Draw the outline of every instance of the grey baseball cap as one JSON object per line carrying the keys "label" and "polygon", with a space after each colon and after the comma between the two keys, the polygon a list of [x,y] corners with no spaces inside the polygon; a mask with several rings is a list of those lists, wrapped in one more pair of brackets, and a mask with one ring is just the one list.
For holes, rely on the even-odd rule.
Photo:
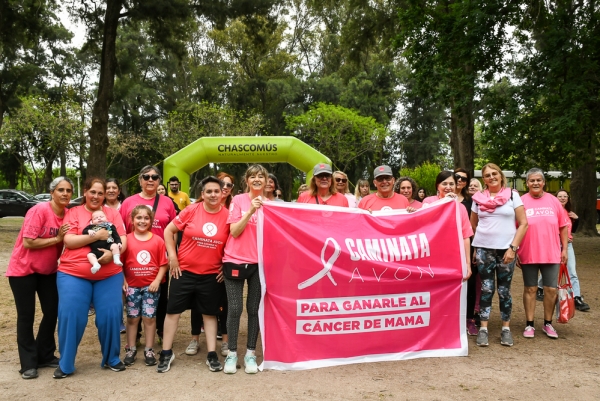
{"label": "grey baseball cap", "polygon": [[330,165],[323,163],[318,163],[313,169],[313,175],[316,176],[323,173],[330,174],[332,174],[332,169]]}
{"label": "grey baseball cap", "polygon": [[390,167],[386,165],[381,165],[383,166],[378,166],[374,171],[374,178],[376,178],[380,176],[392,176],[393,178],[393,174],[392,171]]}

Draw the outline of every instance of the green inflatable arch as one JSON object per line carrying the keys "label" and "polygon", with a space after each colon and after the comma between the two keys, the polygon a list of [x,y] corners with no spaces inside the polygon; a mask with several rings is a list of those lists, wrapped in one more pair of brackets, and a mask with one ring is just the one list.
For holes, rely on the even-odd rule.
{"label": "green inflatable arch", "polygon": [[236,137],[205,137],[197,140],[164,160],[164,180],[176,175],[181,182],[181,190],[189,194],[190,174],[210,163],[275,163],[286,162],[307,173],[307,184],[312,176],[312,169],[318,163],[324,163],[331,164],[330,159],[313,148],[296,138],[288,136],[272,137],[240,136]]}

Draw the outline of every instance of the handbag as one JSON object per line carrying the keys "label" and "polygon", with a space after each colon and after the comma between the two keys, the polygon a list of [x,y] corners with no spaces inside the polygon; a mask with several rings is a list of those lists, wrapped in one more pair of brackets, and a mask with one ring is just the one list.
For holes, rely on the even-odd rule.
{"label": "handbag", "polygon": [[574,294],[566,264],[561,263],[559,272],[557,294],[557,323],[566,323],[574,317],[575,311]]}
{"label": "handbag", "polygon": [[225,278],[233,280],[242,280],[250,278],[254,274],[258,271],[258,264],[237,264],[226,262],[223,265],[223,274]]}

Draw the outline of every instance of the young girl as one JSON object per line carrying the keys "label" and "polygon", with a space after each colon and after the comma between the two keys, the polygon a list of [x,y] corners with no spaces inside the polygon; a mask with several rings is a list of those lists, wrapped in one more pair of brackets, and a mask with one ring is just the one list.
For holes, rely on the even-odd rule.
{"label": "young girl", "polygon": [[126,355],[124,362],[127,366],[134,364],[137,352],[135,344],[138,324],[141,316],[143,321],[146,340],[146,345],[144,353],[146,366],[152,366],[157,363],[155,354],[153,350],[154,336],[156,329],[156,313],[160,292],[160,284],[164,281],[164,277],[167,270],[168,263],[164,241],[159,237],[150,232],[155,217],[149,206],[144,205],[138,205],[131,211],[131,218],[134,231],[127,236],[130,245],[125,252],[124,263],[125,282],[123,288],[126,294],[127,316],[127,344],[133,344],[125,347]]}

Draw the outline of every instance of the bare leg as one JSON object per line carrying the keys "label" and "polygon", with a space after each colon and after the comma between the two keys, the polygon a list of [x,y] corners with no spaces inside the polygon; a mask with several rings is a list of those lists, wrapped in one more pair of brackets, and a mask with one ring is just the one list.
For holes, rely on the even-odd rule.
{"label": "bare leg", "polygon": [[111,252],[113,255],[113,260],[115,264],[121,266],[123,265],[120,259],[120,250],[118,244],[113,243],[110,247]]}
{"label": "bare leg", "polygon": [[155,335],[156,329],[156,318],[154,318],[142,317],[143,322],[144,326],[145,339],[146,347],[149,348],[153,348],[154,344]]}
{"label": "bare leg", "polygon": [[548,287],[544,286],[544,299],[543,303],[544,307],[544,320],[551,321],[553,317],[554,311],[555,306],[557,298],[557,289],[553,287]]}
{"label": "bare leg", "polygon": [[101,267],[96,256],[96,255],[91,252],[87,254],[88,261],[91,263],[92,267],[91,266],[91,271],[93,274],[97,273],[97,272],[100,268]]}
{"label": "bare leg", "polygon": [[217,320],[216,316],[204,315],[203,313],[204,327],[206,337],[207,347],[207,351],[210,352],[216,351],[216,345],[217,339],[216,341],[217,331]]}
{"label": "bare leg", "polygon": [[136,345],[136,341],[137,329],[140,318],[141,317],[131,318],[128,317],[127,320],[126,332],[127,344],[130,348],[131,347]]}
{"label": "bare leg", "polygon": [[523,301],[525,312],[527,322],[528,321],[533,321],[535,312],[537,286],[532,287],[524,287],[523,297]]}
{"label": "bare leg", "polygon": [[172,348],[174,338],[177,328],[180,316],[180,314],[167,314],[165,318],[164,325],[163,338],[163,342],[162,346],[163,350],[171,350]]}

